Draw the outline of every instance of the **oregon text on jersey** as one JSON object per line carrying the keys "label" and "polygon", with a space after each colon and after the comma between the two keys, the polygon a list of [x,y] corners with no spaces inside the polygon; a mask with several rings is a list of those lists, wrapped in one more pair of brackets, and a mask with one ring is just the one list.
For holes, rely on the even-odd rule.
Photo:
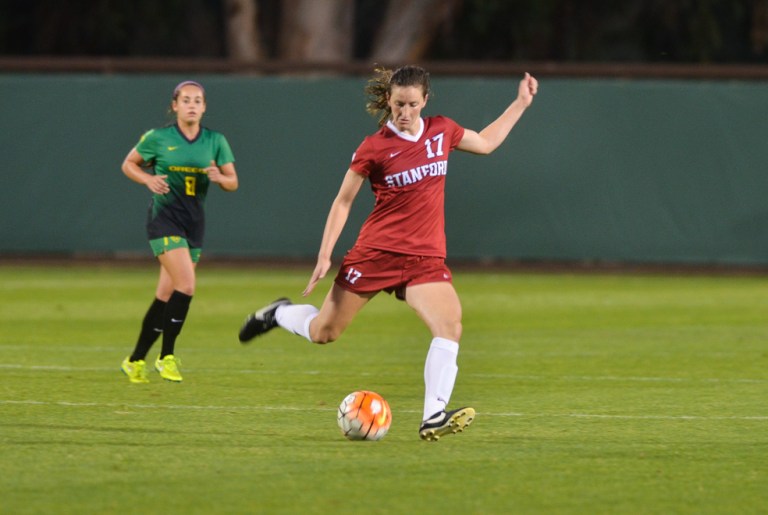
{"label": "oregon text on jersey", "polygon": [[205,169],[197,167],[179,166],[175,166],[171,165],[166,169],[170,172],[198,173],[203,174],[207,173]]}

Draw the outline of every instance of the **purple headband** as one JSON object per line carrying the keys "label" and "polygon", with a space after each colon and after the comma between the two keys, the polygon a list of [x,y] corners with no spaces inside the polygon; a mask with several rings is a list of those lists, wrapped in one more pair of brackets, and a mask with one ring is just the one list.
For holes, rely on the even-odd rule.
{"label": "purple headband", "polygon": [[205,94],[205,90],[203,86],[199,83],[195,81],[189,80],[179,83],[175,88],[173,94],[173,96],[174,100],[177,96],[181,88],[187,85],[193,85],[199,88],[200,88],[203,93],[204,96]]}

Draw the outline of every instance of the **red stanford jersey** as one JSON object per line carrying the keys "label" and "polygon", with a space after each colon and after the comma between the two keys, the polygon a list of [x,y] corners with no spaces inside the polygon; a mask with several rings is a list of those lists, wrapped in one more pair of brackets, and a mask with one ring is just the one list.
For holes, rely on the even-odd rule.
{"label": "red stanford jersey", "polygon": [[372,212],[363,224],[356,245],[404,254],[446,258],[446,246],[444,208],[444,191],[449,152],[454,150],[464,136],[464,129],[452,120],[441,115],[422,119],[422,130],[413,136],[398,131],[391,122],[363,141],[353,156],[350,169],[368,178],[375,196],[375,204]]}

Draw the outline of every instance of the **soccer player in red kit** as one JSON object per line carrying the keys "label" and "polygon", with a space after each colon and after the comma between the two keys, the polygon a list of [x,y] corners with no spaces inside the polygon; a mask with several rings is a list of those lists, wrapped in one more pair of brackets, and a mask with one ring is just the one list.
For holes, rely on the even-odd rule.
{"label": "soccer player in red kit", "polygon": [[380,69],[367,86],[369,113],[379,116],[379,131],[365,139],[357,149],[327,218],[316,266],[303,295],[307,296],[330,269],[332,252],[346,222],[354,200],[367,178],[375,195],[375,206],[362,227],[355,245],[346,255],[331,288],[319,310],[313,306],[293,304],[287,299],[280,299],[248,316],[239,332],[240,341],[244,343],[278,325],[315,343],[327,343],[336,340],[364,305],[380,291],[392,293],[409,305],[425,323],[433,336],[425,364],[425,403],[419,434],[422,439],[434,441],[445,435],[463,431],[476,416],[472,407],[447,410],[458,370],[457,356],[462,330],[460,301],[451,281],[451,272],[445,264],[446,248],[444,225],[444,190],[449,153],[456,149],[477,154],[489,154],[501,144],[532,101],[539,87],[536,79],[527,73],[520,82],[516,98],[500,116],[480,132],[464,128],[444,116],[420,117],[430,94],[429,74],[418,66],[405,66],[393,71]]}

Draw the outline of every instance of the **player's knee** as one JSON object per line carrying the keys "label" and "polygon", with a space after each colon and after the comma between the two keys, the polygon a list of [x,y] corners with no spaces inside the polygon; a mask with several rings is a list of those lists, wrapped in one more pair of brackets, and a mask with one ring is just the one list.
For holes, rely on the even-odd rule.
{"label": "player's knee", "polygon": [[334,342],[338,338],[330,333],[321,333],[312,337],[313,343],[320,344],[326,344]]}
{"label": "player's knee", "polygon": [[453,326],[452,330],[454,334],[454,341],[458,342],[461,340],[463,328],[462,325],[463,324],[459,321],[452,325]]}
{"label": "player's knee", "polygon": [[439,332],[436,336],[440,336],[449,340],[457,342],[461,341],[462,331],[462,325],[460,319],[459,321],[447,322],[443,324]]}
{"label": "player's knee", "polygon": [[195,292],[195,286],[194,282],[190,283],[183,283],[175,287],[175,290],[179,291],[189,296],[194,296]]}
{"label": "player's knee", "polygon": [[310,335],[313,342],[319,344],[326,344],[336,341],[343,331],[330,325],[316,327],[313,325],[310,331]]}

